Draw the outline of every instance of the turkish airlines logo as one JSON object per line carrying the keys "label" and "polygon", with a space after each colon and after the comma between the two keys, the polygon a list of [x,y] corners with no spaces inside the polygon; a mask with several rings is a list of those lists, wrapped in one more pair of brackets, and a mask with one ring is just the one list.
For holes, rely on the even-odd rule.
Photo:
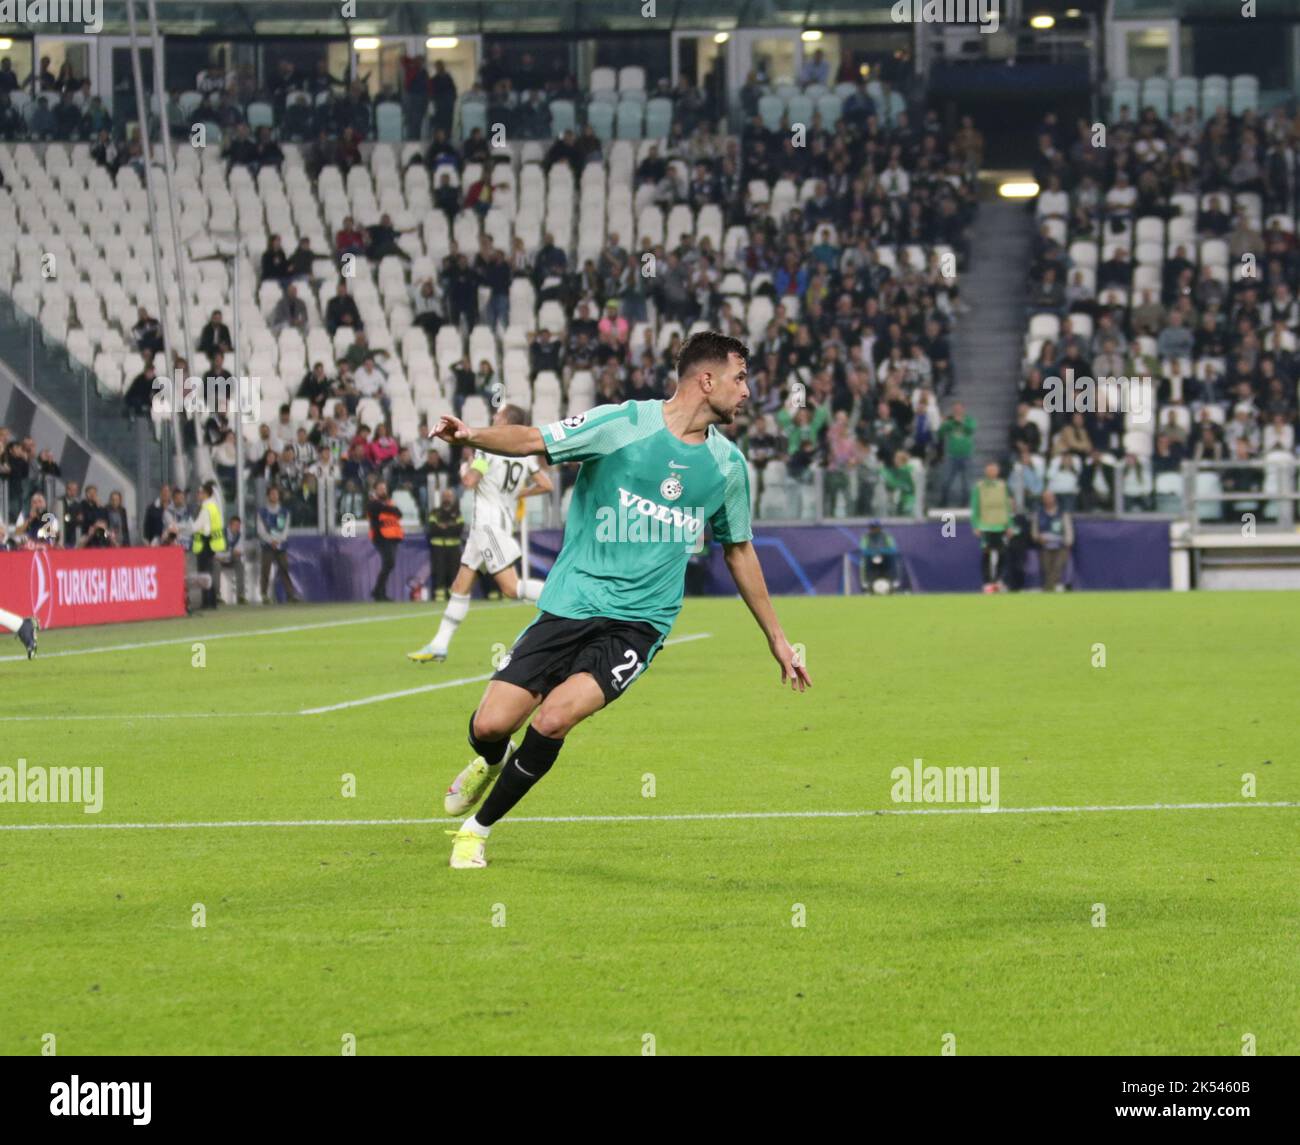
{"label": "turkish airlines logo", "polygon": [[29,582],[31,605],[31,612],[44,628],[52,627],[54,609],[53,578],[47,550],[39,549],[33,551]]}

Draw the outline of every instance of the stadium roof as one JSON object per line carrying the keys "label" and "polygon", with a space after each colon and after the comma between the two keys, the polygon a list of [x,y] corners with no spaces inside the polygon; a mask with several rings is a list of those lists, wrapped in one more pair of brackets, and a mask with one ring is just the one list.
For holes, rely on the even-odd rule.
{"label": "stadium roof", "polygon": [[[888,22],[892,0],[655,0],[655,18],[642,17],[643,0],[368,0],[357,4],[358,18],[344,22],[338,2],[234,3],[223,0],[158,0],[157,9],[161,30],[174,35],[317,35],[380,34],[397,35],[544,34],[579,35],[615,32],[720,31],[743,27],[811,27]],[[124,33],[128,24],[123,0],[103,0],[104,34]],[[0,25],[15,35],[54,32],[56,26]],[[70,33],[81,29],[66,25],[59,30]],[[140,3],[136,13],[142,20],[145,9]]]}

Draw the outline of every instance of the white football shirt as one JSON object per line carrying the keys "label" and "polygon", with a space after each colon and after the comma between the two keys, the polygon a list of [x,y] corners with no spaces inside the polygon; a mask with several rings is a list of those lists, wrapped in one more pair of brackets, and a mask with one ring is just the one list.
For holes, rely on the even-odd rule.
{"label": "white football shirt", "polygon": [[474,490],[473,528],[489,527],[512,533],[519,493],[529,482],[530,477],[540,469],[540,463],[535,456],[513,458],[476,451],[471,467],[482,475]]}

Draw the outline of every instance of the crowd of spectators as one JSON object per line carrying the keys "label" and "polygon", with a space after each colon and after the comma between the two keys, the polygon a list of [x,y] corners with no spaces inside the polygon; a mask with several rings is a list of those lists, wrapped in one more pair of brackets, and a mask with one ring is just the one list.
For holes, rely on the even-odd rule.
{"label": "crowd of spectators", "polygon": [[[925,501],[927,472],[941,458],[934,496],[963,500],[975,424],[959,407],[943,416],[939,406],[956,385],[948,335],[959,300],[955,267],[964,261],[982,140],[970,120],[950,139],[932,113],[915,129],[905,112],[886,127],[862,87],[833,131],[812,123],[802,147],[793,146],[790,124],[770,132],[755,118],[740,139],[717,134],[704,122],[687,138],[678,126],[662,148],[651,144],[635,173],[638,193],[663,209],[716,207],[727,226],[745,226],[749,240],[726,256],[707,237],[631,248],[612,231],[597,256],[574,264],[566,241],[547,233],[532,254],[518,238],[507,252],[485,235],[477,253],[452,247],[432,276],[410,282],[411,311],[433,347],[439,329],[450,322],[464,333],[481,324],[504,333],[514,279],[527,278],[539,303],[558,301],[567,320],[555,331],[542,324],[527,334],[531,376],[551,371],[566,388],[579,371],[594,375],[596,402],[670,397],[675,356],[686,332],[699,321],[749,340],[749,299],[766,299],[771,313],[751,351],[752,402],[731,432],[755,464],[760,502],[771,477],[779,477],[765,510],[771,515],[915,513]],[[247,451],[248,478],[280,486],[294,525],[315,525],[321,482],[339,481],[339,513],[354,511],[377,481],[409,494],[424,512],[428,476],[458,477],[423,437],[398,443],[386,422],[360,423],[357,405],[370,397],[387,413],[386,352],[372,347],[346,279],[340,279],[322,314],[327,333],[350,326],[355,337],[337,360],[312,362],[295,393],[308,403],[306,418],[295,424],[286,404]],[[354,254],[405,257],[390,217],[366,227],[344,218],[330,251],[315,251],[305,238],[289,253],[274,234],[261,258],[261,280],[284,288],[269,318],[274,334],[289,325],[306,334],[309,313],[298,292],[314,290],[313,262]],[[492,162],[480,137],[457,147],[438,130],[422,160],[433,169],[434,205],[448,215],[492,201]],[[498,405],[503,385],[495,361],[466,354],[449,368],[448,389],[457,414],[471,395]],[[235,430],[220,408],[188,426],[191,439],[202,433],[227,496],[235,489]],[[589,131],[554,140],[542,168],[604,160],[602,143]],[[210,378],[223,379],[232,334],[218,311],[201,328],[197,347],[211,359]],[[769,211],[767,190],[781,183],[808,190],[783,214]],[[127,405],[144,414],[154,375],[149,366],[128,386]],[[147,359],[158,346],[157,321],[141,310],[135,346]],[[458,178],[470,161],[482,164],[483,173],[466,187]],[[952,249],[953,266],[926,252],[937,245]],[[824,504],[808,505],[820,470]],[[339,156],[318,154],[317,170]]]}
{"label": "crowd of spectators", "polygon": [[[560,330],[540,325],[527,335],[531,375],[554,372],[566,387],[578,371],[594,374],[599,403],[668,396],[676,351],[692,323],[703,322],[749,340],[748,297],[768,299],[772,314],[752,348],[750,410],[733,430],[762,477],[774,460],[793,481],[811,486],[816,470],[826,471],[826,512],[866,512],[880,490],[884,509],[915,512],[925,469],[955,437],[945,430],[939,402],[956,384],[948,337],[959,302],[955,267],[965,258],[981,139],[969,121],[950,139],[932,114],[915,129],[904,112],[891,127],[881,124],[866,93],[833,131],[812,123],[803,147],[793,146],[790,126],[768,132],[757,119],[740,139],[716,134],[707,123],[649,149],[636,171],[637,189],[661,209],[717,207],[727,226],[746,226],[749,240],[728,257],[708,240],[685,234],[671,246],[644,241],[639,251],[610,231],[599,254],[575,265],[565,242],[548,233],[533,254],[518,240],[506,251],[485,235],[477,253],[453,247],[432,276],[411,283],[411,309],[431,341],[445,322],[467,331],[481,323],[503,333],[512,281],[528,278],[539,304],[557,300],[567,319]],[[323,316],[331,336],[342,324],[359,328],[343,360],[314,363],[297,394],[313,403],[308,434],[320,434],[325,417],[340,425],[339,400],[350,413],[361,396],[383,400],[384,356],[370,349],[345,281]],[[478,180],[463,189],[446,175],[482,158],[472,137],[461,149],[438,134],[424,159],[433,169],[435,208],[454,213],[492,196],[490,162]],[[495,363],[466,356],[451,366],[451,394],[457,413],[470,395],[492,402],[502,387]],[[335,252],[398,253],[389,219],[362,230],[349,219],[335,238]],[[560,137],[545,154],[543,167],[569,163],[575,171],[604,157],[601,142],[588,132]],[[809,192],[779,218],[756,189],[783,181]],[[273,241],[263,268],[284,281],[294,278]],[[925,252],[938,244],[952,249],[952,266]],[[662,339],[663,323],[676,323],[678,331]],[[688,178],[673,171],[674,160],[685,162]]]}
{"label": "crowd of spectators", "polygon": [[38,449],[32,437],[16,438],[8,427],[0,426],[0,523],[0,548],[13,549],[38,546],[75,548],[118,547],[132,544],[131,520],[120,490],[112,490],[104,502],[96,485],[87,485],[83,492],[77,481],[63,482],[61,468],[50,449]]}
{"label": "crowd of spectators", "polygon": [[39,449],[31,436],[18,437],[8,427],[0,425],[0,511],[0,523],[7,525],[13,524],[30,504],[33,495],[45,495],[50,480],[61,477],[61,469],[51,450]]}
{"label": "crowd of spectators", "polygon": [[[62,480],[60,469],[48,449],[36,453],[32,438],[14,439],[7,427],[0,426],[0,479],[6,499],[0,501],[8,509],[0,514],[0,551],[46,548],[81,549],[177,545],[190,555],[205,493],[201,485],[191,489],[163,482],[157,496],[142,510],[139,529],[134,529],[121,490],[111,490],[103,501],[97,485]],[[286,499],[300,489],[286,474],[283,482],[274,480],[260,488],[254,537],[259,554],[261,599],[268,604],[277,599],[269,581],[277,574],[283,598],[294,603],[301,598],[290,575],[286,546],[292,521]],[[236,513],[224,519],[222,550],[215,555],[215,577],[231,577],[237,601],[246,604],[249,551],[241,517]],[[215,587],[190,573],[186,583],[191,589],[203,583],[211,600]],[[40,461],[35,467],[27,464],[34,453]]]}
{"label": "crowd of spectators", "polygon": [[[915,123],[905,110],[886,117],[860,78],[837,123],[767,126],[756,114],[737,137],[718,132],[714,109],[686,84],[671,93],[688,114],[675,117],[669,138],[645,148],[635,171],[636,202],[717,212],[726,228],[746,228],[745,242],[726,248],[690,231],[659,242],[608,232],[598,254],[575,262],[573,236],[545,234],[535,251],[518,238],[501,250],[485,232],[476,251],[452,246],[430,274],[409,281],[409,304],[432,349],[443,324],[505,332],[512,284],[525,277],[539,305],[559,303],[562,321],[536,321],[526,334],[531,376],[552,372],[566,391],[577,373],[592,375],[597,403],[671,396],[676,350],[694,324],[707,324],[751,342],[751,403],[731,432],[754,464],[760,512],[770,516],[918,512],[927,501],[963,495],[974,421],[946,407],[957,381],[949,341],[954,316],[964,308],[957,286],[976,206],[975,180],[983,139],[969,118],[950,133],[932,110]],[[340,513],[382,479],[394,492],[408,491],[424,511],[428,475],[457,479],[458,465],[426,450],[423,434],[398,442],[391,430],[386,351],[371,346],[344,277],[322,314],[328,334],[350,325],[356,337],[334,360],[312,361],[292,394],[307,401],[306,415],[294,420],[287,405],[246,451],[247,478],[280,488],[295,525],[315,525],[317,493],[326,478],[340,481]],[[274,334],[312,322],[301,293],[316,290],[313,263],[362,253],[373,265],[390,254],[411,265],[394,221],[385,213],[377,221],[345,219],[326,251],[303,239],[289,250],[273,235],[262,257],[260,281],[283,289],[267,321]],[[457,145],[446,132],[431,74],[416,60],[405,70],[407,95],[427,94],[434,135],[420,161],[430,167],[433,204],[452,221],[465,209],[485,214],[502,188],[492,180],[496,157],[479,131]],[[476,88],[508,103],[568,95],[572,79],[507,65],[499,51],[489,50]],[[495,406],[500,399],[499,355],[474,360],[468,351],[458,362],[438,364],[455,410],[473,395]],[[204,438],[225,493],[232,494],[237,479],[233,421],[221,407],[185,421],[188,442]],[[271,133],[235,122],[222,151],[229,167],[278,165],[284,156]],[[345,126],[321,133],[305,154],[308,175],[361,161],[361,132]],[[540,163],[544,170],[607,161],[608,149],[589,128],[554,139]],[[197,348],[209,359],[208,378],[226,378],[232,333],[220,311],[201,327]],[[285,62],[274,91],[287,107],[295,93],[339,86],[325,72],[306,78]],[[126,383],[127,410],[146,415],[156,375],[150,365]],[[142,310],[132,339],[147,362],[161,348],[157,321]],[[110,135],[97,158],[107,166],[139,160],[136,141],[117,151]],[[227,101],[227,86],[216,71],[204,98]],[[482,172],[472,181],[459,178],[473,162]]]}
{"label": "crowd of spectators", "polygon": [[[1029,313],[1059,320],[1044,337],[1030,339],[1016,422],[1011,431],[1009,473],[1019,501],[1033,507],[1047,488],[1069,510],[1158,507],[1162,474],[1179,474],[1184,460],[1244,463],[1218,471],[1224,493],[1246,493],[1264,487],[1264,472],[1250,462],[1296,456],[1300,264],[1296,235],[1296,156],[1300,146],[1300,119],[1279,108],[1264,117],[1250,110],[1237,117],[1222,109],[1203,123],[1192,110],[1165,120],[1150,107],[1109,126],[1106,147],[1095,147],[1091,125],[1081,122],[1073,135],[1050,114],[1041,126],[1035,175],[1040,185]],[[1149,378],[1126,414],[1115,401],[1093,402],[1106,408],[1063,408],[1049,394],[1071,369],[1076,378]],[[1224,502],[1223,517],[1232,520],[1255,503]]]}
{"label": "crowd of spectators", "polygon": [[42,57],[39,68],[21,84],[9,58],[0,60],[0,139],[62,140],[67,141],[96,139],[101,131],[114,131],[113,115],[99,95],[93,94],[90,79],[75,75],[70,65],[65,62],[56,74],[51,68],[50,57]]}

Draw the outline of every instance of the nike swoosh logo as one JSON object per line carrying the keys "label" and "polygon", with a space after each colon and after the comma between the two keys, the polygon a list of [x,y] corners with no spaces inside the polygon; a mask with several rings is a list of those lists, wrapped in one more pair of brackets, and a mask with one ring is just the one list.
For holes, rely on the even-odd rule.
{"label": "nike swoosh logo", "polygon": [[678,464],[670,461],[670,469],[688,469],[688,466]]}

